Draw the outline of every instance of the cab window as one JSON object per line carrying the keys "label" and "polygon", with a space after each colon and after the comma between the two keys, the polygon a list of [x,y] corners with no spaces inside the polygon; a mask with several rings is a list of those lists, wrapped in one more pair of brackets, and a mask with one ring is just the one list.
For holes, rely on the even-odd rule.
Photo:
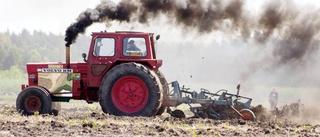
{"label": "cab window", "polygon": [[124,56],[145,56],[147,55],[146,40],[144,38],[134,37],[127,37],[123,39],[123,52]]}
{"label": "cab window", "polygon": [[113,38],[97,38],[96,37],[95,42],[93,53],[94,56],[114,56],[115,52],[114,50],[115,48],[115,39]]}

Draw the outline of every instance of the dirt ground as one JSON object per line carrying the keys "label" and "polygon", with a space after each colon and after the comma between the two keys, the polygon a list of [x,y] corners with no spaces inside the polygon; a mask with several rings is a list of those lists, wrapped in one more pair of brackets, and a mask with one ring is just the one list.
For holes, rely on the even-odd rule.
{"label": "dirt ground", "polygon": [[[280,115],[280,112],[284,109],[278,110],[278,118],[275,113],[268,112],[261,106],[252,107],[252,110],[257,114],[257,120],[253,122],[248,122],[238,121],[237,119],[223,120],[202,119],[194,118],[185,118],[181,119],[172,117],[167,114],[161,116],[149,117],[121,117],[104,114],[98,106],[93,106],[87,105],[86,107],[66,108],[63,107],[58,116],[48,115],[21,116],[15,109],[14,104],[8,104],[0,103],[0,137],[13,136],[98,136],[153,136],[320,136],[320,124],[310,124],[291,120],[286,116],[293,113],[288,111],[286,115],[284,114]],[[292,117],[299,117],[295,115]]]}

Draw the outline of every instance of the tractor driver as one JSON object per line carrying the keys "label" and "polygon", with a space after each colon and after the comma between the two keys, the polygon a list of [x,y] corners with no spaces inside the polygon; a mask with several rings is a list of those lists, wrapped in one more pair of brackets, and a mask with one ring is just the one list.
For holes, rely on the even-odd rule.
{"label": "tractor driver", "polygon": [[141,51],[137,46],[136,48],[135,41],[134,40],[130,40],[127,44],[127,51]]}

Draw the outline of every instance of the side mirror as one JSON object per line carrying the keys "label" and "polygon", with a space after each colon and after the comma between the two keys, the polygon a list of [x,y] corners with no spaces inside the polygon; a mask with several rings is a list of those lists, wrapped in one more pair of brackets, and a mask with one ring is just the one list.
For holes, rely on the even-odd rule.
{"label": "side mirror", "polygon": [[159,40],[160,39],[160,35],[157,35],[156,38],[156,40]]}
{"label": "side mirror", "polygon": [[86,57],[87,57],[86,53],[82,53],[82,55],[84,62],[87,62]]}

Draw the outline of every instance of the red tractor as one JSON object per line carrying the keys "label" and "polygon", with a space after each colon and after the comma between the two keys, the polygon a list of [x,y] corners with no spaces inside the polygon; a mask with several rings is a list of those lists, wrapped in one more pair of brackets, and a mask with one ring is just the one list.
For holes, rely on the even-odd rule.
{"label": "red tractor", "polygon": [[[196,117],[218,119],[235,118],[231,115],[225,114],[229,109],[237,115],[239,119],[250,120],[254,120],[255,116],[253,112],[249,110],[252,98],[244,97],[239,95],[240,85],[237,86],[237,94],[232,94],[225,90],[220,90],[214,93],[201,89],[201,92],[191,92],[184,88],[180,88],[178,82],[176,81],[170,83],[174,90],[169,92],[168,83],[163,75],[159,70],[162,64],[162,60],[156,59],[155,44],[155,39],[158,40],[160,36],[154,37],[154,33],[130,32],[103,32],[92,34],[92,38],[88,54],[83,53],[82,56],[85,62],[70,63],[70,47],[66,46],[66,62],[46,63],[27,63],[28,85],[22,85],[22,90],[18,96],[16,102],[16,107],[23,115],[44,114],[50,113],[56,115],[61,107],[60,102],[67,102],[71,99],[80,100],[86,100],[88,103],[99,102],[103,112],[120,116],[148,116],[161,115],[168,107],[167,112],[172,116],[180,118],[185,117],[183,111],[176,109],[171,111],[170,107],[176,107],[182,104],[188,104]],[[198,103],[197,107],[191,106]],[[236,105],[240,108],[236,110]]]}
{"label": "red tractor", "polygon": [[57,114],[60,106],[59,102],[67,102],[71,99],[78,100],[85,100],[89,103],[95,102],[99,102],[103,112],[115,115],[138,116],[146,116],[161,115],[164,111],[166,107],[162,105],[169,91],[167,81],[159,70],[162,64],[162,60],[156,59],[155,44],[155,40],[159,39],[159,35],[155,38],[153,33],[148,33],[123,31],[119,32],[106,32],[92,33],[92,40],[87,54],[83,53],[82,56],[85,62],[74,62],[70,63],[70,47],[66,47],[66,62],[44,63],[27,63],[28,85],[22,85],[22,90],[19,94],[16,101],[16,109],[25,115],[32,115],[36,113],[44,114],[51,113]]}

